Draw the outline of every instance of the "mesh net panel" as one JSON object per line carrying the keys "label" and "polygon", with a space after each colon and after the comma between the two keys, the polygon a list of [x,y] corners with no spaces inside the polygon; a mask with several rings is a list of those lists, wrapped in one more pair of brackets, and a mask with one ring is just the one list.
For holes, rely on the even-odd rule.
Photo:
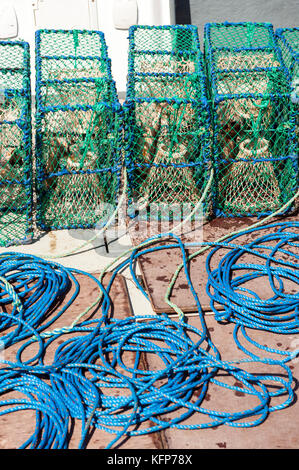
{"label": "mesh net panel", "polygon": [[277,46],[272,26],[265,24],[245,23],[239,24],[224,23],[226,24],[208,24],[205,28],[205,54],[210,87],[210,94],[213,117],[213,153],[216,172],[215,183],[215,214],[219,216],[238,215],[265,215],[275,211],[292,197],[296,189],[297,167],[295,148],[295,112],[290,99],[291,89],[289,78],[282,63],[280,52]]}
{"label": "mesh net panel", "polygon": [[217,49],[221,48],[236,49],[242,48],[255,49],[275,49],[275,42],[272,25],[268,23],[253,23],[249,22],[237,23],[231,23],[225,22],[223,23],[207,23],[205,26],[205,38]]}
{"label": "mesh net panel", "polygon": [[279,45],[281,49],[283,59],[286,66],[290,72],[291,76],[295,78],[299,76],[299,28],[280,28],[275,31],[277,36]]}
{"label": "mesh net panel", "polygon": [[194,207],[199,200],[207,181],[210,158],[209,135],[209,118],[204,78],[203,63],[196,28],[189,26],[177,26],[160,27],[138,26],[131,27],[129,37],[129,72],[126,104],[126,125],[125,129],[127,145],[126,160],[129,184],[129,203],[139,207],[147,207],[157,205],[168,208],[174,216],[178,216],[184,203]]}
{"label": "mesh net panel", "polygon": [[29,241],[32,237],[32,165],[31,142],[31,104],[29,44],[19,41],[0,41],[0,247]]}
{"label": "mesh net panel", "polygon": [[38,195],[37,222],[42,229],[87,228],[93,227],[97,224],[103,224],[115,206],[118,193],[120,176],[122,127],[121,112],[114,83],[111,77],[111,69],[104,37],[101,32],[85,31],[64,31],[42,30],[37,32],[36,40],[37,100],[37,181]]}

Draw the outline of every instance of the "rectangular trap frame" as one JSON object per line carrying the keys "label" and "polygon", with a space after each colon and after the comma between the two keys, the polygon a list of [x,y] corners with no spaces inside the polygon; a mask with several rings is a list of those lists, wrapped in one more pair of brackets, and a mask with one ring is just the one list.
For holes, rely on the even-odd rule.
{"label": "rectangular trap frame", "polygon": [[120,182],[122,138],[122,111],[111,72],[111,62],[108,56],[104,34],[99,31],[73,30],[41,30],[36,32],[36,86],[37,106],[36,110],[37,186],[37,225],[44,230],[88,228],[104,225],[106,218],[116,206]]}
{"label": "rectangular trap frame", "polygon": [[272,25],[265,23],[210,23],[205,26],[204,47],[213,120],[213,154],[215,170],[214,201],[214,212],[216,216],[257,216],[268,215],[276,211],[295,194],[298,170],[295,146],[295,112],[291,102],[291,86],[274,33]]}
{"label": "rectangular trap frame", "polygon": [[284,63],[288,70],[290,74],[292,79],[299,77],[299,28],[280,28],[276,29],[276,34],[277,40],[281,50]]}
{"label": "rectangular trap frame", "polygon": [[[151,207],[151,214],[158,218],[181,217],[182,210],[186,210],[186,204],[192,210],[199,200],[208,179],[210,167],[210,120],[203,61],[198,38],[197,27],[188,25],[174,25],[172,26],[131,26],[129,34],[129,46],[127,96],[124,106],[125,112],[125,155],[128,178],[128,197],[129,215],[133,217],[138,209]],[[204,213],[208,212],[208,203],[204,204]]]}
{"label": "rectangular trap frame", "polygon": [[0,41],[0,246],[6,246],[24,243],[30,243],[33,235],[32,230],[32,173],[31,96],[30,73],[30,54],[29,43],[22,41]]}

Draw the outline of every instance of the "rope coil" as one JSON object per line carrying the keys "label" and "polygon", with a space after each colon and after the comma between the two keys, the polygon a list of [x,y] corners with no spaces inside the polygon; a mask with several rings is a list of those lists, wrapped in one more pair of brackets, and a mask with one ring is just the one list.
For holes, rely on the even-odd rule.
{"label": "rope coil", "polygon": [[[0,401],[1,414],[10,413],[19,409],[35,409],[37,415],[35,431],[23,446],[34,448],[67,448],[69,441],[66,430],[72,418],[80,419],[82,425],[80,447],[85,447],[90,425],[115,435],[108,448],[112,447],[124,436],[140,435],[169,428],[184,429],[202,429],[225,424],[236,427],[251,427],[262,423],[270,412],[282,409],[290,405],[294,398],[292,373],[286,362],[294,357],[294,352],[282,360],[278,360],[252,355],[245,350],[247,357],[231,361],[221,359],[220,353],[209,335],[199,301],[188,273],[188,260],[185,250],[189,244],[184,245],[180,239],[172,234],[168,234],[176,241],[167,247],[180,248],[183,260],[184,273],[197,303],[200,322],[199,329],[187,324],[184,318],[176,321],[164,315],[136,317],[120,320],[110,317],[111,300],[109,293],[116,274],[127,266],[132,270],[138,256],[164,247],[151,245],[161,240],[162,235],[148,240],[140,247],[130,251],[114,270],[109,286],[104,288],[101,281],[88,274],[101,290],[101,318],[83,320],[83,314],[69,327],[44,332],[37,323],[33,325],[12,315],[12,322],[18,323],[23,322],[31,332],[32,337],[20,346],[15,362],[2,361],[0,372],[0,392],[3,397],[10,390],[18,389],[26,395],[26,399],[17,404],[12,401]],[[279,226],[277,232],[260,238],[244,246],[239,246],[232,243],[236,236],[231,237],[227,243],[215,242],[216,246],[208,258],[217,250],[224,247],[229,251],[220,267],[235,269],[238,255],[249,252],[259,255],[265,260],[265,268],[259,271],[253,266],[255,276],[267,273],[274,277],[286,275],[298,283],[298,275],[295,271],[295,263],[281,259],[281,266],[273,271],[271,263],[277,260],[276,254],[284,256],[290,252],[282,245],[287,243],[296,248],[298,235],[292,231],[299,223],[273,224],[269,227]],[[212,385],[218,387],[256,397],[256,405],[237,411],[207,409],[205,400],[208,389]],[[19,267],[19,277],[26,286],[25,275],[21,268],[27,271],[29,280],[34,267],[43,268],[45,275],[62,268],[55,263],[48,263],[33,256],[10,253],[2,257],[1,263],[12,268]],[[298,295],[290,296],[283,294],[282,284],[275,290],[274,303],[278,304],[276,297],[282,294],[284,309],[294,324],[293,331],[297,331]],[[46,354],[48,347],[60,337],[70,332],[76,335],[63,341],[56,349],[54,357],[49,363]],[[159,368],[146,370],[141,366],[140,359],[143,354],[156,357],[159,361]],[[22,362],[22,353],[37,339],[39,343],[39,352],[29,360]],[[246,371],[246,365],[252,362],[267,367],[267,373],[254,373]],[[238,287],[252,276],[248,275],[233,281],[233,288]],[[268,240],[277,242],[265,255],[257,249],[267,247]],[[218,281],[219,272],[209,270],[209,282]],[[72,281],[77,270],[65,268],[64,274]],[[50,381],[46,393],[43,386],[35,387],[46,378]],[[196,413],[197,424],[188,424],[187,419]],[[235,380],[232,385],[222,378],[222,374]],[[295,309],[297,315],[289,315],[290,305]],[[127,354],[133,355],[133,360],[128,364],[126,360]],[[2,278],[10,279],[8,268]],[[268,381],[275,382],[276,386],[274,392]],[[0,301],[7,301],[8,289]],[[231,309],[237,317],[239,313],[232,305]],[[213,243],[202,244],[209,248]],[[276,397],[280,397],[280,403],[276,403]],[[274,324],[273,332],[278,332]],[[273,365],[275,372],[270,373]],[[221,298],[215,296],[215,302]],[[245,294],[241,291],[242,300]],[[278,366],[282,373],[277,372]]]}

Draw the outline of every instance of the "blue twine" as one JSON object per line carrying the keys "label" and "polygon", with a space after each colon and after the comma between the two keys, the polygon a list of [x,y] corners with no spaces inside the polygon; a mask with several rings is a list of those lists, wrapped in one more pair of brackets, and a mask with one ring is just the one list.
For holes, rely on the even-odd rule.
{"label": "blue twine", "polygon": [[[123,438],[135,435],[141,435],[169,428],[183,429],[202,429],[226,424],[235,427],[251,427],[262,423],[270,413],[289,406],[294,398],[292,373],[286,362],[296,356],[285,351],[281,360],[256,356],[238,343],[237,332],[252,328],[281,333],[298,333],[298,294],[290,295],[283,291],[283,279],[298,283],[298,255],[290,251],[290,247],[298,249],[298,221],[267,225],[271,232],[241,246],[233,243],[237,236],[233,236],[226,242],[218,243],[208,257],[207,268],[209,276],[208,290],[214,312],[216,302],[222,303],[226,318],[236,323],[235,338],[240,349],[247,353],[245,358],[225,362],[209,335],[199,300],[189,275],[186,248],[194,244],[185,244],[173,234],[167,235],[175,241],[170,244],[138,247],[116,267],[106,288],[93,276],[76,269],[64,268],[56,263],[49,263],[33,256],[11,253],[3,254],[0,260],[0,274],[9,284],[2,283],[0,301],[2,305],[12,301],[11,285],[23,308],[14,308],[11,314],[0,313],[1,325],[17,325],[9,344],[28,337],[20,346],[14,362],[2,361],[0,372],[0,414],[7,414],[23,409],[36,410],[35,432],[21,447],[40,448],[68,448],[67,428],[73,418],[81,420],[81,436],[79,447],[85,448],[91,425],[115,436],[106,448],[111,448]],[[165,248],[180,248],[187,283],[199,309],[200,327],[196,328],[183,320],[174,321],[165,314],[121,319],[112,317],[110,291],[117,274],[128,266],[137,285],[143,294],[147,294],[137,280],[134,268],[138,257]],[[64,294],[69,283],[76,283],[75,273],[87,274],[103,293],[99,316],[53,332],[47,336],[44,332],[42,312],[59,296]],[[236,412],[206,408],[205,397],[210,384],[256,398],[255,405]],[[241,284],[267,275],[273,291],[273,298],[266,302]],[[140,359],[143,354],[157,357],[160,365],[154,371],[141,368]],[[52,359],[48,359],[46,352],[50,345],[54,346],[56,340],[71,331],[72,336],[59,344]],[[241,366],[252,362],[266,366],[268,373],[251,373]],[[239,258],[246,253],[256,254],[265,263],[248,265]],[[216,269],[210,268],[212,258],[221,248],[228,250]],[[36,355],[25,361],[22,354],[37,340],[39,345]],[[16,390],[25,395],[25,399],[5,400],[5,393]],[[147,240],[160,244],[165,234]],[[187,420],[192,414],[198,418],[196,424],[188,424]],[[127,354],[135,355],[133,363],[126,363]],[[243,232],[255,235],[263,227]],[[230,385],[223,375],[232,377],[234,385]],[[269,381],[276,383],[274,388],[269,386]],[[279,396],[279,404],[272,403]],[[230,275],[236,270],[237,276]]]}
{"label": "blue twine", "polygon": [[[237,346],[252,357],[257,357],[241,345],[237,333],[242,333],[245,339],[255,346],[266,351],[283,355],[289,360],[293,358],[293,351],[281,351],[260,345],[249,337],[246,328],[255,329],[281,334],[299,334],[299,293],[285,293],[285,282],[290,280],[293,285],[299,285],[298,259],[299,237],[299,222],[291,221],[245,230],[241,235],[250,235],[265,229],[271,232],[258,237],[245,245],[233,247],[226,255],[222,257],[216,269],[211,269],[214,257],[224,245],[232,246],[232,241],[237,239],[240,235],[236,235],[228,239],[226,244],[220,245],[212,250],[207,258],[206,267],[208,275],[207,292],[211,299],[210,305],[215,314],[215,318],[220,321],[227,320],[236,324],[234,335]],[[266,299],[262,298],[255,292],[251,290],[247,283],[254,280],[260,280],[264,286],[269,286],[273,295]],[[256,257],[265,260],[265,264],[243,262],[242,257],[247,253],[254,253]],[[221,305],[223,312],[216,309],[216,304]],[[291,259],[297,262],[287,261]]]}

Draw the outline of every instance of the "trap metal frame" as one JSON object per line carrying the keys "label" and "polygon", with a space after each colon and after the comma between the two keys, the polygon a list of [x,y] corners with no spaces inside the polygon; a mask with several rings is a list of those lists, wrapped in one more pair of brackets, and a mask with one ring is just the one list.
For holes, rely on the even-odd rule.
{"label": "trap metal frame", "polygon": [[282,57],[287,68],[292,78],[299,78],[299,28],[293,27],[295,28],[278,28],[275,32],[277,37],[278,43],[282,52]]}
{"label": "trap metal frame", "polygon": [[105,225],[107,219],[116,206],[121,174],[122,128],[123,124],[122,113],[111,71],[111,64],[103,32],[88,30],[38,30],[36,34],[36,156],[37,172],[37,226],[44,230],[90,228]]}
{"label": "trap metal frame", "polygon": [[29,44],[24,41],[0,41],[0,246],[6,246],[30,243],[33,236],[32,221],[33,199],[32,178],[32,144],[31,111],[30,57],[30,51]]}
{"label": "trap metal frame", "polygon": [[297,118],[296,120],[297,148],[297,154],[298,156],[299,134],[299,28],[280,28],[276,29],[276,35],[278,43],[282,52],[282,57],[285,65],[290,75],[292,86],[292,91],[291,100],[294,105],[295,110]]}
{"label": "trap metal frame", "polygon": [[209,96],[212,110],[213,144],[213,156],[215,171],[215,181],[213,197],[215,216],[267,216],[277,210],[294,195],[297,187],[298,166],[296,152],[296,137],[295,130],[296,114],[291,102],[291,85],[274,32],[273,26],[268,23],[209,23],[205,26],[204,37],[204,50],[209,86]]}

